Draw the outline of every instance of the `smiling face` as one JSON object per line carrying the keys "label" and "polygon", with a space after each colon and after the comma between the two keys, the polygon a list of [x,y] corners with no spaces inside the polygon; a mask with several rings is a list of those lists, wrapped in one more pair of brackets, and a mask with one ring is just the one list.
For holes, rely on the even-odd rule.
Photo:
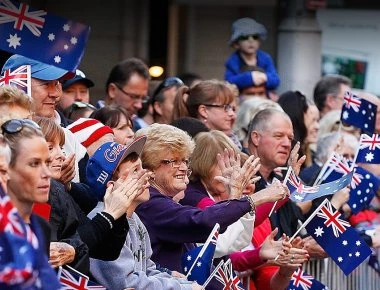
{"label": "smiling face", "polygon": [[319,126],[319,112],[318,108],[314,105],[310,105],[307,110],[304,114],[304,120],[305,126],[307,130],[307,135],[305,139],[305,143],[308,144],[316,143],[317,141]]}
{"label": "smiling face", "polygon": [[52,118],[55,114],[55,108],[57,103],[62,95],[62,88],[61,84],[57,81],[46,81],[32,78],[31,85],[31,93],[35,103],[35,114],[38,116]]}
{"label": "smiling face", "polygon": [[33,203],[42,203],[47,202],[50,186],[50,180],[51,174],[49,168],[49,152],[47,143],[43,137],[33,137],[31,138],[24,138],[19,143],[18,153],[15,160],[9,168],[9,173],[8,190],[15,199],[14,202],[17,208],[22,207],[32,207]]}
{"label": "smiling face", "polygon": [[57,139],[53,142],[47,142],[49,151],[49,155],[50,163],[49,168],[54,179],[59,179],[61,176],[61,172],[62,166],[64,159],[64,155],[62,151],[61,147],[58,140]]}
{"label": "smiling face", "polygon": [[173,197],[181,191],[185,190],[189,181],[187,174],[188,166],[182,161],[178,168],[174,163],[164,162],[168,160],[173,160],[177,161],[182,160],[187,160],[189,156],[183,156],[176,154],[170,153],[172,154],[165,154],[161,164],[155,169],[153,171],[155,175],[154,179],[155,183],[161,192],[163,194],[170,197]]}

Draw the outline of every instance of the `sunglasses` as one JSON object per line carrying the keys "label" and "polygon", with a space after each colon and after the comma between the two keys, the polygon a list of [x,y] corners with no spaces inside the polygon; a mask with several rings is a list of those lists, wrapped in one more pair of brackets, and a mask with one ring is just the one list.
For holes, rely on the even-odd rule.
{"label": "sunglasses", "polygon": [[29,119],[12,119],[7,121],[1,126],[1,128],[3,133],[11,134],[15,134],[16,133],[21,132],[24,127],[27,127],[39,130],[41,130],[41,129],[37,123]]}
{"label": "sunglasses", "polygon": [[95,111],[97,108],[91,104],[77,101],[78,102],[75,102],[71,105],[69,110],[67,114],[67,118],[70,119],[74,111],[81,109],[88,108]]}
{"label": "sunglasses", "polygon": [[248,40],[251,36],[253,40],[259,40],[260,38],[260,36],[256,34],[252,35],[247,35],[241,36],[237,39],[240,41]]}
{"label": "sunglasses", "polygon": [[183,81],[177,77],[170,77],[161,82],[160,84],[156,89],[153,94],[152,97],[152,102],[153,104],[156,100],[157,95],[159,95],[159,93],[170,88],[174,86],[179,87],[184,85]]}

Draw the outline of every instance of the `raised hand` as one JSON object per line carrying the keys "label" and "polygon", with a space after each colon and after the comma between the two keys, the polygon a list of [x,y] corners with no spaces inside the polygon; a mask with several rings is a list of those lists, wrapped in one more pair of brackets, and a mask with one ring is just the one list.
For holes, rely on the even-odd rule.
{"label": "raised hand", "polygon": [[304,163],[306,159],[306,155],[303,155],[300,159],[299,156],[300,142],[297,142],[296,144],[291,151],[288,162],[288,166],[291,166],[296,174],[297,175],[299,175],[302,164]]}
{"label": "raised hand", "polygon": [[277,241],[274,240],[274,239],[278,232],[278,228],[275,228],[271,233],[264,241],[261,247],[259,255],[262,260],[270,260],[274,259],[279,255],[285,255],[285,253],[289,253],[290,249],[292,246],[290,242],[288,240],[290,239],[285,236],[281,239]]}
{"label": "raised hand", "polygon": [[232,149],[225,149],[223,154],[217,154],[218,165],[222,173],[222,176],[216,176],[215,179],[224,183],[228,190],[230,195],[230,199],[240,198],[245,188],[250,184],[255,182],[261,178],[253,176],[260,170],[259,158],[255,158],[254,156],[250,156],[241,168],[241,164],[240,155],[235,153]]}
{"label": "raised hand", "polygon": [[[118,219],[121,215],[125,214],[134,199],[141,194],[145,190],[150,186],[148,181],[152,173],[145,170],[141,170],[135,174],[130,174],[126,173],[114,183],[111,183],[108,185],[106,193],[104,197],[104,202],[105,206],[104,211],[112,215],[114,219]],[[128,174],[128,177],[124,176]]]}
{"label": "raised hand", "polygon": [[61,172],[61,176],[59,180],[65,185],[67,185],[75,176],[75,155],[73,154],[69,155],[71,156],[66,157],[62,165]]}

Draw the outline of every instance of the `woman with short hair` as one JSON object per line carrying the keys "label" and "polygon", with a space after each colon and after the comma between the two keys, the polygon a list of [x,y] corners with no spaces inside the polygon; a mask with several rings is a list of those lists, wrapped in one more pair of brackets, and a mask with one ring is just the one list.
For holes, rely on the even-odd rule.
{"label": "woman with short hair", "polygon": [[[235,222],[242,216],[248,213],[254,214],[256,206],[264,202],[268,201],[267,197],[259,194],[241,197],[243,190],[252,180],[255,170],[254,158],[250,156],[243,168],[235,167],[239,173],[232,179],[225,176],[226,182],[232,185],[230,188],[235,198],[228,201],[222,201],[201,210],[191,206],[183,206],[173,201],[173,197],[186,189],[191,171],[189,167],[190,163],[189,159],[194,149],[194,142],[186,132],[172,126],[163,124],[154,124],[140,130],[135,135],[147,135],[147,140],[141,156],[143,167],[153,172],[155,177],[150,181],[150,200],[141,205],[135,210],[148,230],[152,245],[153,252],[152,259],[162,266],[172,270],[181,271],[180,260],[186,249],[185,243],[205,242],[208,236],[216,223],[220,224],[221,232],[224,232],[229,225]],[[275,201],[283,198],[288,192],[286,187],[278,185],[275,192],[270,194],[270,201]],[[225,159],[220,156],[222,164]]]}

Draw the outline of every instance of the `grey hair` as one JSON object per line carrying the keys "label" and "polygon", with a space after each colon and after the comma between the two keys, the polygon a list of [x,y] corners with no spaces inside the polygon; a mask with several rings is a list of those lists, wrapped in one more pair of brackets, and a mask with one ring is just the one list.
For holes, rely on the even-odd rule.
{"label": "grey hair", "polygon": [[330,156],[333,147],[338,144],[338,143],[340,136],[339,132],[329,132],[331,133],[326,133],[322,135],[318,138],[316,151],[315,156],[316,160],[322,163],[325,163]]}
{"label": "grey hair", "polygon": [[11,160],[11,150],[9,146],[6,142],[4,137],[0,133],[0,156],[4,156],[6,160],[7,163],[9,164]]}

